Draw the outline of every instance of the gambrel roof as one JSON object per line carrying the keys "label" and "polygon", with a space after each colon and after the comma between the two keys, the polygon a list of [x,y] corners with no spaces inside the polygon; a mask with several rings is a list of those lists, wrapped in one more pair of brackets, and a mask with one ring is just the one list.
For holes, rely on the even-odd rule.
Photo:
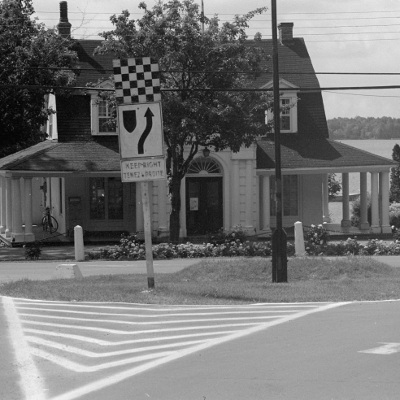
{"label": "gambrel roof", "polygon": [[[397,166],[397,163],[391,160],[353,147],[340,142],[323,138],[309,137],[299,134],[282,134],[280,142],[281,156],[281,166],[282,170],[297,172],[311,170],[318,170],[329,169],[333,171],[344,171],[348,170],[359,171],[361,167],[375,168]],[[272,139],[257,141],[257,170],[275,170],[275,144]]]}
{"label": "gambrel roof", "polygon": [[[328,130],[321,91],[306,92],[301,90],[320,87],[303,38],[293,38],[291,42],[278,45],[280,77],[298,89],[298,133],[287,133],[281,135],[282,168],[293,171],[297,169],[352,168],[367,166],[394,166],[392,161],[328,139]],[[91,134],[90,119],[90,95],[79,92],[69,96],[57,98],[58,141],[47,140],[20,152],[8,156],[0,160],[0,170],[46,172],[50,171],[90,173],[101,171],[112,173],[120,171],[119,160],[118,141],[116,136],[106,137],[96,137]],[[84,87],[89,83],[93,83],[110,78],[112,74],[112,54],[94,55],[94,50],[101,44],[101,40],[80,40],[74,45],[79,58],[78,66],[81,70],[77,77],[76,86]],[[266,171],[275,168],[274,140],[262,140],[257,143],[257,169]],[[254,80],[252,87],[260,88],[272,80],[272,58],[266,58],[264,65],[266,72]],[[261,42],[249,41],[248,46],[262,46],[267,54],[272,55],[272,40],[262,40]]]}

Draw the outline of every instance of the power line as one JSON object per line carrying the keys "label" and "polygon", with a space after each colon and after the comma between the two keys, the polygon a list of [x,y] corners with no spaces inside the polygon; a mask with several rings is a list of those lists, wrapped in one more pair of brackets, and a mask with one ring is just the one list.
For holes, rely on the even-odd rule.
{"label": "power line", "polygon": [[[348,86],[326,87],[320,87],[300,88],[299,93],[319,93],[322,91],[326,91],[368,90],[400,89],[400,85],[380,85],[376,86]],[[193,92],[199,92],[203,91],[214,92],[272,92],[274,88],[228,88],[230,89],[222,88],[192,88],[188,89],[174,88],[161,88],[161,92],[182,92],[186,91]],[[32,89],[41,89],[56,90],[54,89],[69,91],[75,90],[80,91],[107,91],[111,92],[115,90],[113,89],[90,87],[70,87],[46,85],[18,85],[0,84],[0,88],[9,88]],[[280,88],[279,92],[292,91],[294,90],[291,88]]]}
{"label": "power line", "polygon": [[365,97],[384,98],[400,98],[400,96],[381,95],[368,94],[354,93],[347,93],[349,92],[343,93],[332,91],[324,91],[325,93],[329,93],[343,95],[348,95]]}
{"label": "power line", "polygon": [[[279,75],[347,75],[358,76],[356,75],[365,76],[400,76],[400,72],[356,72],[346,71],[341,72],[336,71],[304,72],[299,72],[295,71],[291,72],[286,72],[282,71]],[[54,70],[77,71],[77,72],[84,71],[89,71],[93,72],[93,68],[82,68],[78,66],[74,68],[64,67],[58,67],[45,66],[41,67],[28,67],[25,69],[36,70]],[[255,72],[243,71],[221,71],[221,73],[233,73],[246,74],[253,75]],[[182,73],[184,70],[174,70],[160,70],[159,73]],[[208,73],[211,71],[197,70],[189,70],[186,72],[195,73]],[[113,73],[113,69],[102,69],[102,72],[107,73]],[[262,71],[261,74],[271,74],[271,71]],[[215,70],[210,72],[215,73]]]}

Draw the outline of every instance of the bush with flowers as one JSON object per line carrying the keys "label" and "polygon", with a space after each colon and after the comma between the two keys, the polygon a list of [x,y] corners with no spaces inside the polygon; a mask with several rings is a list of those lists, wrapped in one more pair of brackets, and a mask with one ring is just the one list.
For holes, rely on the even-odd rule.
{"label": "bush with flowers", "polygon": [[[223,243],[212,243],[194,244],[189,242],[180,244],[164,243],[152,245],[153,259],[191,258],[216,257],[253,256],[271,256],[271,246],[270,242],[242,241],[241,234],[237,239],[232,239],[236,236],[225,236]],[[94,252],[89,252],[89,259],[96,259],[100,258],[104,259],[121,260],[127,259],[132,260],[138,260],[145,259],[145,246],[143,242],[138,239],[136,234],[131,235],[122,235],[119,244],[111,247],[101,249]],[[294,252],[294,246],[288,245],[288,251]]]}
{"label": "bush with flowers", "polygon": [[[271,241],[252,241],[225,235],[223,242],[217,241],[200,244],[194,244],[189,242],[180,244],[164,243],[152,245],[154,259],[193,258],[216,257],[233,257],[237,256],[248,257],[266,257],[272,254]],[[394,241],[389,243],[376,239],[371,239],[363,244],[359,243],[356,237],[333,243],[329,243],[329,233],[320,225],[312,225],[305,235],[305,245],[307,255],[345,256],[350,255],[400,255],[400,241],[394,232]],[[89,259],[134,260],[142,260],[146,258],[145,247],[144,243],[135,235],[122,235],[120,244],[93,252],[89,252]],[[294,256],[295,250],[294,243],[287,241],[287,256]]]}

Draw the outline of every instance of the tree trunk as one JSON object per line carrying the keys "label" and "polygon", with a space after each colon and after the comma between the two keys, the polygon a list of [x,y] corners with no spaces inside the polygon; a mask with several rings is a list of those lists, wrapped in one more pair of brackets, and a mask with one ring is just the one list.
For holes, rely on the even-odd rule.
{"label": "tree trunk", "polygon": [[173,244],[179,242],[180,224],[181,196],[180,198],[181,178],[172,177],[170,184],[171,203],[170,226],[170,240]]}

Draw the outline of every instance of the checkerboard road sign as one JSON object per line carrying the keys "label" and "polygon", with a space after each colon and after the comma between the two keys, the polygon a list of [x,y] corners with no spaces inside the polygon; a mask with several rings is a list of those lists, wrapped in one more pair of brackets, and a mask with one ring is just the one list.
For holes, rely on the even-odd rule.
{"label": "checkerboard road sign", "polygon": [[118,104],[144,103],[161,101],[160,76],[158,62],[149,57],[140,58],[118,59],[113,60],[113,65],[116,99]]}

